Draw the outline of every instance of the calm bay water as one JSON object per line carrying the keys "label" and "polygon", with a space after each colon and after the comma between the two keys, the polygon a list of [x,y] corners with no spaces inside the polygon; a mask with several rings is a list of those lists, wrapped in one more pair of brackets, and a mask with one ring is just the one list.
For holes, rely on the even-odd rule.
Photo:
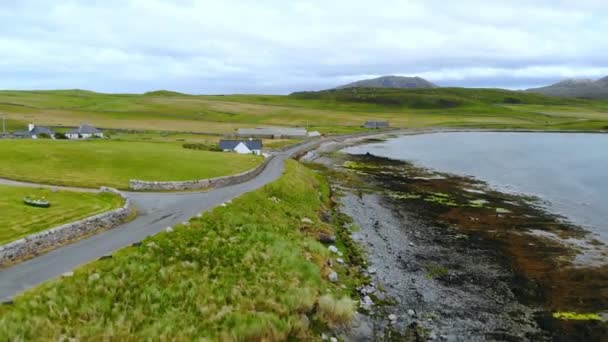
{"label": "calm bay water", "polygon": [[503,190],[535,195],[548,202],[548,209],[590,230],[604,242],[608,242],[608,135],[601,134],[518,133],[457,132],[402,136],[382,142],[356,146],[348,148],[344,151],[354,154],[369,153],[380,156],[414,162],[415,164],[440,171],[463,175],[468,175],[487,182],[493,187]]}

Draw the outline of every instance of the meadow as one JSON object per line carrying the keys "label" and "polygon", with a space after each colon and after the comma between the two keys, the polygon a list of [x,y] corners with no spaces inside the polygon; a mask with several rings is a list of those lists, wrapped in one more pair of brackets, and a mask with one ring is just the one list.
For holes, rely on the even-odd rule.
{"label": "meadow", "polygon": [[129,142],[96,139],[87,141],[41,140],[0,140],[0,178],[47,184],[86,187],[108,186],[120,189],[128,189],[128,183],[130,179],[157,181],[187,180],[208,178],[240,173],[252,169],[262,162],[262,157],[230,153],[201,151],[186,149],[177,143]]}
{"label": "meadow", "polygon": [[493,89],[440,88],[436,89],[386,89],[360,88],[314,92],[299,92],[287,96],[279,95],[191,95],[162,91],[140,94],[106,94],[77,90],[49,91],[0,91],[0,113],[6,113],[11,122],[11,127],[25,126],[29,122],[59,127],[76,126],[82,122],[88,122],[100,127],[116,129],[208,133],[214,134],[231,133],[237,128],[274,125],[281,126],[302,126],[328,134],[358,132],[365,120],[389,120],[392,126],[417,128],[428,127],[528,128],[533,129],[608,130],[608,101],[581,99],[565,99],[522,92]]}
{"label": "meadow", "polygon": [[[174,227],[174,232],[164,232],[146,239],[139,245],[125,248],[113,254],[112,258],[95,261],[76,270],[73,276],[52,280],[15,298],[12,304],[0,306],[0,340],[61,340],[74,338],[78,340],[202,340],[249,341],[311,340],[320,338],[320,331],[352,319],[356,303],[347,295],[355,289],[347,274],[357,273],[356,269],[334,263],[333,269],[339,274],[340,283],[330,283],[326,275],[333,270],[328,265],[331,254],[314,236],[313,231],[331,230],[333,226],[318,219],[320,211],[329,210],[329,187],[325,179],[295,161],[287,161],[285,174],[278,180],[184,224]],[[344,257],[346,264],[351,264],[348,252]],[[313,224],[303,223],[303,218],[309,218]]]}
{"label": "meadow", "polygon": [[[92,193],[61,191],[53,191],[49,189],[42,189],[18,187],[0,185],[0,245],[16,240],[33,233],[71,222],[121,207],[124,203],[120,196],[110,193]],[[25,205],[22,199],[27,196],[38,198],[43,197],[52,204],[50,208],[38,208]]]}

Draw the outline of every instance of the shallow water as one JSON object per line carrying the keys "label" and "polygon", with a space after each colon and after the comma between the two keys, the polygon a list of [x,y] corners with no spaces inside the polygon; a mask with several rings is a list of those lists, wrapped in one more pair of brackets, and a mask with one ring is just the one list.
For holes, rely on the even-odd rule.
{"label": "shallow water", "polygon": [[417,135],[408,135],[390,139],[384,142],[361,145],[348,148],[344,151],[353,154],[371,153],[378,156],[410,161],[422,166],[445,172],[476,177],[501,190],[535,195],[546,201],[548,209],[592,231],[601,240],[608,243],[608,135],[601,134],[458,132]]}

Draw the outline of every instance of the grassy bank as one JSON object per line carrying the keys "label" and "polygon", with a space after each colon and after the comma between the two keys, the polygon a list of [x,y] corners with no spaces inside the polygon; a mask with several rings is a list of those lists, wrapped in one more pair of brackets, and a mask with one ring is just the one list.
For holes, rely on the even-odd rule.
{"label": "grassy bank", "polygon": [[112,141],[102,140],[80,141],[20,140],[0,141],[0,177],[25,181],[48,184],[91,187],[107,186],[126,189],[130,179],[161,181],[201,179],[239,173],[253,168],[263,161],[260,157],[227,153],[189,150],[182,148],[180,144]]}
{"label": "grassy bank", "polygon": [[[355,306],[339,284],[347,282],[344,269],[339,265],[333,266],[340,276],[340,283],[331,283],[326,279],[329,272],[328,260],[331,256],[326,247],[313,238],[316,231],[333,229],[329,224],[321,222],[318,215],[328,205],[329,189],[324,180],[300,164],[291,161],[286,164],[286,173],[277,181],[261,189],[244,195],[227,205],[190,221],[188,225],[178,226],[170,233],[162,233],[147,239],[139,246],[126,248],[114,254],[113,258],[97,261],[76,270],[73,276],[48,282],[16,298],[13,304],[0,307],[0,340],[56,340],[62,337],[74,337],[79,340],[108,339],[198,340],[253,341],[303,340],[317,338],[319,329],[349,320]],[[306,223],[308,217],[313,223]]]}
{"label": "grassy bank", "polygon": [[[5,186],[0,185],[0,245],[13,241],[33,233],[47,229],[121,207],[123,202],[119,196],[109,193],[94,194],[63,191],[52,191],[48,189],[39,189]],[[22,200],[26,195],[38,198],[45,197],[51,204],[51,208],[37,208],[25,205]]]}
{"label": "grassy bank", "polygon": [[347,133],[359,131],[363,122],[370,119],[389,120],[393,126],[418,128],[435,126],[466,127],[580,129],[599,130],[608,128],[608,101],[558,98],[516,91],[489,89],[440,88],[436,89],[348,89],[331,91],[298,93],[287,96],[263,95],[196,96],[169,92],[138,95],[132,94],[103,94],[78,90],[64,91],[0,91],[0,112],[5,112],[14,121],[21,122],[24,128],[28,121],[55,126],[76,126],[84,121],[106,128],[222,133],[233,132],[235,128],[269,125],[304,126],[326,133]]}

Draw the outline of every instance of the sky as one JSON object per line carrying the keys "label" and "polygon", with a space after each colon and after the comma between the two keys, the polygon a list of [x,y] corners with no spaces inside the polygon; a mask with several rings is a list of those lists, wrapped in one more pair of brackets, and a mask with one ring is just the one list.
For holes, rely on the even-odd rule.
{"label": "sky", "polygon": [[196,94],[242,93],[286,94],[294,91],[327,89],[356,80],[386,75],[421,76],[441,86],[496,87],[520,89],[549,84],[567,78],[598,78],[608,75],[608,0],[522,0],[500,1],[462,0],[456,1],[434,0],[347,0],[303,1],[297,0],[230,0],[214,1],[192,0],[0,0],[0,89],[82,89],[116,93],[121,92],[138,93],[162,88]]}

